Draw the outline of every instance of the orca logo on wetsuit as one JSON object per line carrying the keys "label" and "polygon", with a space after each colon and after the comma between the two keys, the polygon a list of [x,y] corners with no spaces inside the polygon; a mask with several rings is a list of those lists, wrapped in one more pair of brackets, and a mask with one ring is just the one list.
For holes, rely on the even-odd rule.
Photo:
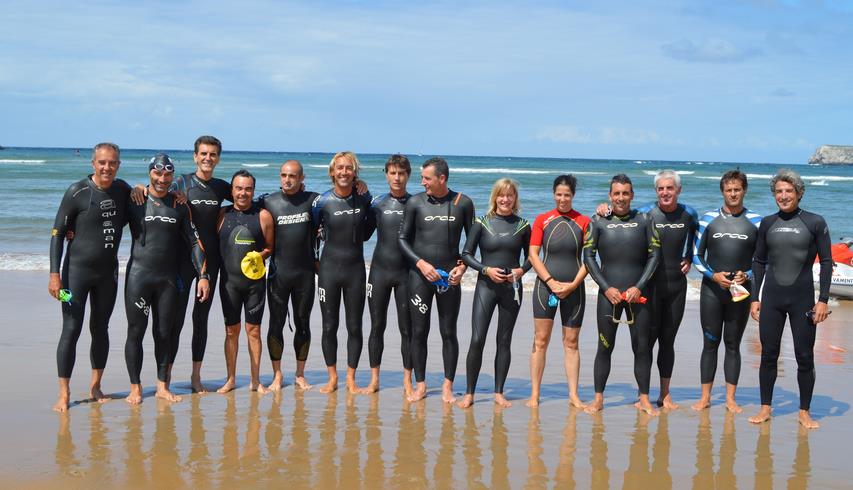
{"label": "orca logo on wetsuit", "polygon": [[149,222],[152,221],[159,221],[167,223],[176,223],[177,219],[165,216],[145,216],[145,221]]}
{"label": "orca logo on wetsuit", "polygon": [[220,203],[219,201],[213,200],[196,199],[189,202],[194,205],[202,204],[214,206],[218,206]]}
{"label": "orca logo on wetsuit", "polygon": [[396,214],[401,215],[403,214],[403,210],[386,210],[382,213],[388,215]]}
{"label": "orca logo on wetsuit", "polygon": [[335,211],[333,214],[336,216],[347,214],[349,215],[361,213],[361,208],[353,208],[355,209],[343,210]]}
{"label": "orca logo on wetsuit", "polygon": [[638,223],[634,222],[635,223],[617,223],[609,224],[608,223],[607,228],[634,228],[638,226]]}
{"label": "orca logo on wetsuit", "polygon": [[436,220],[441,221],[447,221],[452,222],[456,220],[456,217],[454,216],[440,215],[436,216],[430,215],[431,216],[426,216],[424,217],[424,221],[432,221]]}
{"label": "orca logo on wetsuit", "polygon": [[748,236],[743,234],[731,233],[716,233],[711,237],[716,238],[732,238],[741,240],[745,240],[748,239]]}
{"label": "orca logo on wetsuit", "polygon": [[309,221],[310,217],[308,212],[303,212],[303,213],[291,215],[283,215],[275,217],[278,225],[284,225],[301,223]]}
{"label": "orca logo on wetsuit", "polygon": [[666,224],[655,224],[656,229],[657,228],[675,228],[680,229],[685,227],[685,224],[681,223],[668,223]]}

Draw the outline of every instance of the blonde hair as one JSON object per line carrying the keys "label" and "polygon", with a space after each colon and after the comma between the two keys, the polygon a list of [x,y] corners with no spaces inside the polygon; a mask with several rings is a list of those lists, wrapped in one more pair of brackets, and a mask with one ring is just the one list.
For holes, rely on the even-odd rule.
{"label": "blonde hair", "polygon": [[349,151],[343,151],[335,154],[332,158],[329,165],[329,175],[334,185],[334,180],[333,173],[334,167],[336,160],[340,158],[344,158],[348,160],[353,166],[354,174],[357,179],[358,177],[360,165],[357,155],[353,152]]}
{"label": "blonde hair", "polygon": [[489,200],[488,210],[486,216],[491,217],[495,216],[497,207],[496,201],[499,195],[505,193],[505,191],[510,190],[515,196],[512,210],[513,214],[517,214],[520,208],[519,188],[517,182],[508,178],[501,178],[496,181],[492,189]]}

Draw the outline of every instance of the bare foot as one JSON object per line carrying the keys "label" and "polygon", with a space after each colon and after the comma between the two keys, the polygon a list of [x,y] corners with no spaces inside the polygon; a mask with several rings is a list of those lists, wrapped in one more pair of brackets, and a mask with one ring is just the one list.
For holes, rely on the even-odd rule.
{"label": "bare foot", "polygon": [[442,389],[442,399],[444,403],[449,404],[455,403],[456,399],[453,393],[452,388],[452,382],[445,380]]}
{"label": "bare foot", "polygon": [[798,420],[800,425],[807,429],[818,429],[821,425],[811,417],[809,411],[805,410],[799,410]]}
{"label": "bare foot", "polygon": [[727,400],[725,404],[725,405],[729,412],[734,413],[742,413],[743,409],[737,404],[735,400],[731,399],[733,400]]}
{"label": "bare foot", "polygon": [[264,394],[268,392],[269,390],[261,384],[259,380],[257,381],[252,381],[250,384],[250,391],[255,391],[259,393],[260,394]]}
{"label": "bare foot", "polygon": [[649,415],[654,416],[658,416],[659,412],[651,403],[647,398],[644,397],[639,399],[634,405],[637,409],[642,411]]}
{"label": "bare foot", "polygon": [[236,388],[236,383],[232,380],[228,380],[224,385],[217,390],[217,393],[224,394],[228,393]]}
{"label": "bare foot", "polygon": [[412,394],[413,390],[411,371],[404,371],[403,381],[403,385],[404,397],[408,398]]}
{"label": "bare foot", "polygon": [[508,408],[512,406],[512,403],[506,399],[502,393],[495,393],[494,398],[494,403],[499,406],[504,408]]}
{"label": "bare foot", "polygon": [[569,399],[569,404],[574,407],[578,409],[584,409],[588,406],[576,395],[571,395]]}
{"label": "bare foot", "polygon": [[470,408],[473,404],[474,400],[473,398],[473,394],[467,394],[463,396],[463,397],[457,404],[458,407],[464,409]]}
{"label": "bare foot", "polygon": [[207,393],[207,389],[205,387],[202,383],[200,377],[191,376],[191,389],[193,393]]}
{"label": "bare foot", "polygon": [[595,399],[587,405],[584,411],[589,414],[594,414],[598,413],[602,411],[604,407],[602,400]]}
{"label": "bare foot", "polygon": [[175,394],[171,392],[168,388],[162,387],[158,387],[154,397],[173,403],[182,401],[182,397]]}
{"label": "bare foot", "polygon": [[[691,406],[691,408],[695,411],[701,411],[709,408],[710,406],[710,401],[711,400],[702,398]],[[728,402],[727,405],[728,407]]]}
{"label": "bare foot", "polygon": [[668,394],[661,399],[658,399],[656,403],[658,407],[661,407],[670,410],[678,409],[679,405],[672,401],[672,397]]}
{"label": "bare foot", "polygon": [[759,413],[753,416],[748,418],[748,422],[755,424],[761,424],[770,420],[771,418],[772,411],[770,407],[766,405],[762,405]]}
{"label": "bare foot", "polygon": [[59,413],[64,413],[68,411],[70,398],[70,393],[66,391],[60,391],[56,404],[51,408],[55,411]]}
{"label": "bare foot", "polygon": [[530,408],[537,408],[539,405],[539,401],[538,397],[532,397],[526,401],[525,405]]}
{"label": "bare foot", "polygon": [[304,376],[297,376],[295,379],[294,384],[300,389],[304,391],[310,390],[313,387],[305,380]]}
{"label": "bare foot", "polygon": [[280,392],[283,385],[282,380],[282,376],[280,373],[276,373],[272,381],[268,386],[267,389],[272,392]]}
{"label": "bare foot", "polygon": [[142,403],[142,394],[141,385],[131,385],[130,393],[125,399],[129,404],[134,405],[138,405]]}
{"label": "bare foot", "polygon": [[361,394],[370,394],[377,393],[379,390],[379,382],[377,381],[374,383],[372,380],[371,383],[365,387],[360,389],[359,392]]}
{"label": "bare foot", "polygon": [[424,399],[426,396],[426,387],[421,387],[423,388],[418,388],[413,390],[411,394],[406,398],[410,402],[417,402]]}
{"label": "bare foot", "polygon": [[99,385],[95,385],[90,388],[89,399],[100,403],[104,403],[110,400],[110,398],[104,394],[101,390]]}
{"label": "bare foot", "polygon": [[318,390],[322,393],[326,393],[327,394],[332,393],[338,390],[338,382],[337,378],[330,378],[326,385],[325,385]]}
{"label": "bare foot", "polygon": [[346,382],[346,386],[349,394],[357,394],[361,392],[361,390],[357,385],[354,379],[348,379]]}

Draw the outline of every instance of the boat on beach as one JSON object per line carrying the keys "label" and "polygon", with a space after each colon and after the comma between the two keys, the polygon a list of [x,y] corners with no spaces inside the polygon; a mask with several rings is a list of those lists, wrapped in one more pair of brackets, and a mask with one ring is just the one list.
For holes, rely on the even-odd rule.
{"label": "boat on beach", "polygon": [[[853,299],[853,250],[850,248],[853,243],[853,238],[849,237],[842,237],[840,242],[836,243],[831,246],[831,251],[834,264],[830,290],[830,295],[837,298],[844,299]],[[819,281],[820,269],[819,258],[816,258],[813,268],[813,278],[815,287],[819,287]]]}

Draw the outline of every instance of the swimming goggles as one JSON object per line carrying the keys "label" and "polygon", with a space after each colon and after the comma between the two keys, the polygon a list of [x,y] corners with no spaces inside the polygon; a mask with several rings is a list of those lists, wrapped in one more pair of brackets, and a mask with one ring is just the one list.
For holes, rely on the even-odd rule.
{"label": "swimming goggles", "polygon": [[439,275],[439,279],[431,283],[436,287],[438,293],[441,294],[449,290],[450,286],[449,279],[449,274],[442,269],[436,269],[436,273]]}
{"label": "swimming goggles", "polygon": [[60,289],[59,291],[58,298],[60,302],[71,304],[73,296],[70,290],[66,289]]}

